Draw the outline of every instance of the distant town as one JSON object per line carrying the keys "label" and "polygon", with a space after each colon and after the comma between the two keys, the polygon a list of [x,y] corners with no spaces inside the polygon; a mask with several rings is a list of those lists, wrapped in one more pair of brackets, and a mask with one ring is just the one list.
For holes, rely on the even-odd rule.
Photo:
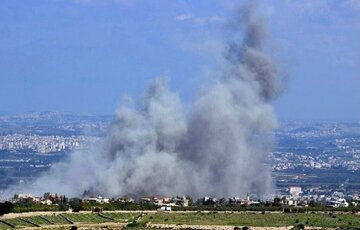
{"label": "distant town", "polygon": [[[35,196],[31,194],[15,194],[13,198],[6,200],[17,206],[20,212],[24,208],[30,209],[33,204],[34,211],[39,207],[35,205],[51,206],[59,209],[59,211],[67,211],[65,210],[76,211],[87,210],[90,208],[99,207],[109,209],[113,204],[113,208],[120,208],[116,205],[123,204],[136,204],[135,208],[146,209],[158,209],[164,211],[179,210],[179,208],[189,208],[193,207],[205,209],[217,209],[250,208],[262,210],[274,210],[288,208],[323,208],[360,208],[360,195],[346,196],[341,192],[335,192],[330,195],[303,195],[302,188],[297,186],[293,186],[288,189],[288,194],[281,196],[276,196],[270,199],[264,200],[257,199],[249,193],[246,197],[234,197],[226,198],[204,197],[196,199],[189,196],[170,196],[166,197],[152,196],[146,196],[138,198],[133,198],[130,196],[126,196],[115,198],[91,195],[89,191],[85,191],[81,198],[69,198],[64,195],[54,194],[47,192],[42,196]],[[44,206],[40,210],[48,210]]]}
{"label": "distant town", "polygon": [[[297,204],[305,204],[312,201],[325,204],[332,200],[338,200],[344,198],[348,203],[358,198],[360,189],[360,123],[308,122],[281,122],[275,133],[276,145],[273,151],[269,152],[269,159],[268,163],[272,169],[276,196],[281,197],[289,195],[291,188],[296,187],[301,188],[300,196],[296,199]],[[38,113],[34,114],[11,116],[0,116],[0,173],[5,176],[0,178],[0,189],[5,189],[12,184],[22,182],[27,183],[41,173],[47,170],[54,163],[64,158],[69,152],[85,149],[101,140],[105,135],[106,129],[111,121],[111,116],[85,116],[67,115],[55,113]],[[233,203],[230,199],[241,200],[240,198],[227,198],[226,202]],[[220,203],[220,198],[216,201]]]}
{"label": "distant town", "polygon": [[89,191],[85,191],[82,198],[69,198],[64,195],[45,193],[41,196],[34,196],[30,194],[17,194],[11,199],[0,204],[0,228],[5,229],[15,229],[21,227],[56,229],[59,225],[62,229],[179,229],[216,229],[237,230],[260,229],[330,229],[357,229],[360,225],[359,219],[360,207],[360,196],[354,196],[349,200],[345,199],[342,193],[335,193],[330,196],[324,196],[321,202],[316,202],[309,197],[303,196],[301,187],[291,186],[286,196],[278,197],[265,201],[255,199],[249,194],[245,197],[218,198],[212,197],[204,197],[197,199],[187,196],[147,196],[136,198],[129,196],[114,198],[90,195]]}
{"label": "distant town", "polygon": [[58,152],[78,150],[87,148],[87,146],[96,143],[101,138],[90,136],[71,136],[67,137],[59,136],[50,136],[30,135],[14,134],[12,135],[0,136],[0,150],[7,150],[11,152],[20,151],[31,151],[36,152],[42,154],[54,153]]}

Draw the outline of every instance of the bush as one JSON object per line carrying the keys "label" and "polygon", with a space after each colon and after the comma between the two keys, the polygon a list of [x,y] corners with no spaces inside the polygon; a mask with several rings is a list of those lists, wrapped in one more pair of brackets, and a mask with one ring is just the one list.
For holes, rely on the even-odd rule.
{"label": "bush", "polygon": [[8,202],[4,202],[6,203],[0,203],[0,216],[1,216],[8,213],[12,212],[14,207],[12,203]]}
{"label": "bush", "polygon": [[71,208],[73,211],[74,212],[78,212],[84,209],[83,208],[83,207],[80,199],[73,199],[69,204]]}
{"label": "bush", "polygon": [[65,203],[60,203],[58,207],[59,207],[58,210],[61,211],[67,211],[69,208],[67,204]]}
{"label": "bush", "polygon": [[16,203],[18,204],[14,204],[12,212],[17,213],[25,212],[38,211],[58,211],[59,209],[58,205],[51,205],[37,204],[31,203],[33,204],[27,203],[28,204],[22,203]]}

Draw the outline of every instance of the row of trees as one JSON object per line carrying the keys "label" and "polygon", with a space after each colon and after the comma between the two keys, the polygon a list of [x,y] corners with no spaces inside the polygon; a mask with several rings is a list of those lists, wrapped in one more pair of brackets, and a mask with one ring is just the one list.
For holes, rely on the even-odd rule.
{"label": "row of trees", "polygon": [[[20,212],[43,211],[67,211],[70,207],[74,212],[85,211],[91,211],[93,207],[99,207],[105,210],[111,211],[118,210],[155,210],[160,207],[150,204],[141,203],[123,202],[117,201],[105,204],[97,204],[86,202],[82,202],[81,199],[73,199],[66,203],[62,203],[51,205],[29,203],[13,204],[9,202],[0,203],[0,215],[12,212],[18,213]],[[257,206],[242,206],[238,205],[232,206],[200,205],[195,205],[187,207],[173,207],[173,211],[201,211],[205,210],[210,211],[256,211],[260,212],[273,211],[297,212],[334,211],[339,211],[356,213],[360,211],[360,207],[336,208],[330,208],[320,205],[312,207],[292,207],[270,206],[266,206],[262,204]]]}
{"label": "row of trees", "polygon": [[137,203],[129,202],[121,202],[117,201],[109,203],[101,204],[96,203],[82,202],[81,199],[76,198],[71,200],[68,202],[63,202],[56,204],[49,205],[30,202],[16,203],[14,204],[10,202],[0,203],[0,215],[12,212],[16,213],[38,211],[68,211],[70,208],[73,212],[86,211],[91,211],[93,207],[100,207],[104,210],[114,211],[115,210],[155,210],[159,207],[152,204]]}

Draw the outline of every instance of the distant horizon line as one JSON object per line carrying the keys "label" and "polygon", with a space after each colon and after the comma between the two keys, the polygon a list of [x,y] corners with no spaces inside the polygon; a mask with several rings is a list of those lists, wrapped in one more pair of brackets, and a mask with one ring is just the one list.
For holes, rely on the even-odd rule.
{"label": "distant horizon line", "polygon": [[[18,112],[8,112],[0,111],[0,118],[9,116],[10,117],[14,117],[36,115],[51,115],[72,116],[79,116],[100,117],[114,117],[115,110],[112,114],[108,114],[104,113],[105,114],[92,113],[88,112],[86,113],[81,112],[77,113],[73,112],[53,111],[40,111]],[[321,120],[319,119],[284,119],[278,118],[279,123],[280,122],[307,122],[314,123],[318,122],[325,123],[360,123],[360,119],[351,121],[349,120],[344,120],[338,119],[340,120],[326,119]]]}

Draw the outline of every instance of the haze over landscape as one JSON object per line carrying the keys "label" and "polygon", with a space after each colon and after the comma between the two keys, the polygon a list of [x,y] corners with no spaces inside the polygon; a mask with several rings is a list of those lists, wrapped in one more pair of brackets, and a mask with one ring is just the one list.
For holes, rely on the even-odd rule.
{"label": "haze over landscape", "polygon": [[281,90],[281,74],[278,67],[264,51],[267,34],[266,25],[256,13],[256,3],[247,3],[240,8],[236,9],[233,16],[227,23],[227,42],[224,46],[223,72],[210,82],[206,82],[193,103],[185,106],[177,94],[171,91],[165,79],[155,79],[145,92],[144,101],[137,105],[121,105],[101,146],[85,151],[73,153],[67,160],[54,165],[50,170],[28,187],[10,188],[9,195],[21,190],[34,194],[40,194],[45,191],[56,192],[73,196],[80,196],[86,189],[94,193],[109,196],[131,195],[137,197],[147,195],[187,194],[198,197],[206,193],[212,196],[225,196],[246,195],[249,191],[264,196],[272,193],[271,170],[266,165],[268,152],[272,144],[272,132],[277,125],[272,107],[268,103],[276,98]]}
{"label": "haze over landscape", "polygon": [[125,230],[250,230],[360,229],[360,0],[79,0],[2,0],[0,6],[0,230],[18,229]]}
{"label": "haze over landscape", "polygon": [[[357,147],[359,107],[359,64],[359,44],[354,41],[360,31],[356,24],[359,18],[359,1],[285,1],[281,3],[273,1],[219,1],[191,3],[186,1],[154,2],[150,7],[155,11],[147,11],[148,2],[134,1],[57,1],[53,4],[35,2],[30,5],[6,1],[1,13],[0,27],[4,33],[0,45],[2,61],[0,95],[2,134],[1,148],[4,152],[3,162],[24,162],[22,154],[65,152],[72,153],[49,160],[49,164],[36,164],[49,170],[35,171],[34,178],[29,178],[20,172],[23,166],[1,166],[6,174],[3,194],[11,195],[20,191],[32,194],[40,194],[47,191],[78,197],[85,191],[110,197],[128,195],[136,197],[147,195],[185,194],[197,197],[207,194],[214,197],[244,195],[250,192],[264,198],[277,192],[284,180],[274,173],[274,162],[279,153],[289,154],[283,148],[300,153],[304,147],[292,144],[293,133],[316,132],[325,128],[326,132],[319,135],[310,134],[311,138],[328,138],[325,146],[321,147],[323,139],[317,141],[318,154],[324,154],[335,145],[341,149],[339,142],[349,144],[351,149],[346,151],[341,169],[346,169],[345,178],[353,181],[350,170],[358,170],[358,151]],[[281,120],[320,121],[322,123],[290,123],[278,124],[277,113]],[[112,119],[88,115],[81,118],[81,114],[110,114],[116,111]],[[310,163],[311,167],[337,168],[338,164],[320,166]],[[292,127],[285,138],[277,131]],[[32,111],[56,111],[61,113],[44,113],[26,114]],[[41,141],[55,144],[34,148]],[[90,140],[94,144],[81,149],[77,148]],[[78,130],[69,140],[69,133]],[[88,128],[78,129],[84,123]],[[308,134],[298,134],[306,139]],[[314,159],[311,155],[303,159]],[[351,193],[357,186],[350,188]]]}

